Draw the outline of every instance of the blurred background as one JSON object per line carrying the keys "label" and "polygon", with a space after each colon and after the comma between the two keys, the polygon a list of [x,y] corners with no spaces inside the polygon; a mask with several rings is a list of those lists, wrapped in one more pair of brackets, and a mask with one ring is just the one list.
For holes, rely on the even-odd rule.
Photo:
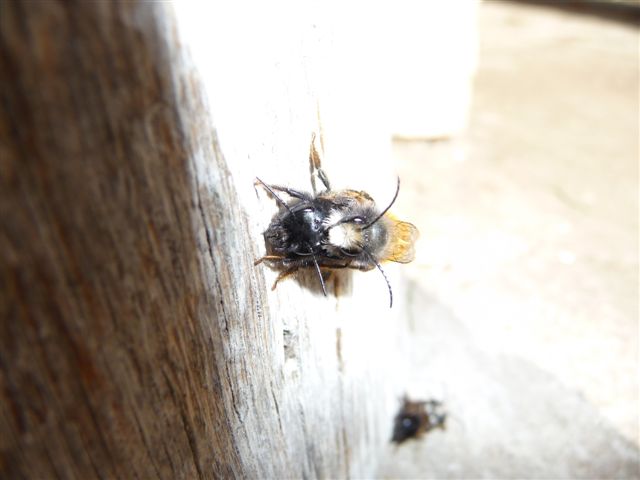
{"label": "blurred background", "polygon": [[[394,124],[393,158],[404,185],[397,206],[421,231],[416,263],[408,265],[408,349],[411,353],[410,394],[415,398],[438,398],[445,402],[450,415],[447,431],[434,430],[421,440],[390,447],[379,476],[392,478],[639,478],[638,236],[639,55],[638,2],[508,2],[487,1],[466,3],[463,25],[478,23],[478,37],[474,28],[439,35],[441,46],[458,34],[456,51],[467,52],[455,60],[431,56],[445,77],[459,79],[435,92],[446,101],[415,100],[431,123],[420,120]],[[413,71],[430,85],[427,71],[417,67]]]}

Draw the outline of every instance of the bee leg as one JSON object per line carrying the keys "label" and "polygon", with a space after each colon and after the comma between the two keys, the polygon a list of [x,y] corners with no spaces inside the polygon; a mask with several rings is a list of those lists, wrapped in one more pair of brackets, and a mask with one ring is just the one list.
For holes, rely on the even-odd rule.
{"label": "bee leg", "polygon": [[[315,141],[316,135],[313,131],[311,141],[309,159],[310,164],[310,168],[312,176],[311,180],[314,192],[317,193],[316,190],[315,180],[313,176],[314,171],[318,177],[322,182],[325,188],[325,192],[331,190],[329,181],[327,176],[322,169],[321,164],[321,159],[315,145]],[[320,141],[322,149],[322,136]]]}
{"label": "bee leg", "polygon": [[298,198],[304,200],[311,200],[310,196],[308,194],[286,187],[279,186],[275,185],[269,185],[270,188],[274,190],[279,191],[286,193],[290,196],[296,198]]}
{"label": "bee leg", "polygon": [[328,178],[326,174],[322,168],[317,168],[317,172],[318,176],[324,185],[326,190],[327,191],[331,190],[330,184]]}
{"label": "bee leg", "polygon": [[298,269],[299,268],[298,266],[294,266],[287,269],[279,273],[278,277],[277,277],[272,286],[272,290],[276,289],[278,283],[283,279],[290,276],[295,273]]}
{"label": "bee leg", "polygon": [[[309,159],[310,163],[312,169],[317,170],[321,168],[321,159],[319,154],[315,146],[316,133],[312,132],[310,147]],[[322,138],[321,141],[322,144]]]}
{"label": "bee leg", "polygon": [[337,265],[333,265],[329,267],[320,267],[321,269],[322,275],[326,283],[332,277],[334,270],[349,268],[349,265],[345,265],[339,264]]}
{"label": "bee leg", "polygon": [[271,261],[280,260],[284,258],[285,257],[274,255],[266,255],[254,261],[254,266],[258,265],[264,261]]}
{"label": "bee leg", "polygon": [[297,198],[304,200],[311,200],[311,198],[308,194],[286,187],[275,185],[267,184],[260,179],[256,177],[256,181],[254,182],[254,186],[261,185],[278,200],[283,203],[286,203],[276,195],[273,191],[278,191],[283,192],[287,194],[292,197]]}
{"label": "bee leg", "polygon": [[340,269],[349,268],[353,269],[354,268],[351,264],[351,262],[347,262],[349,263],[341,264],[337,263],[335,264],[325,265],[324,264],[323,269],[328,271]]}

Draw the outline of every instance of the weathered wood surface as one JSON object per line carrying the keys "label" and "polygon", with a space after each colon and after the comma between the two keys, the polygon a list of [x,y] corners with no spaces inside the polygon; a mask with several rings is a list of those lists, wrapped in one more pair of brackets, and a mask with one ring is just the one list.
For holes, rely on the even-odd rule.
{"label": "weathered wood surface", "polygon": [[[286,281],[275,293],[268,290],[276,273],[252,265],[263,250],[261,232],[276,209],[272,201],[252,189],[255,174],[278,183],[308,182],[308,147],[311,131],[318,129],[316,95],[285,90],[260,122],[247,115],[247,126],[213,110],[220,137],[216,136],[205,95],[220,96],[211,103],[220,106],[228,93],[202,78],[187,59],[170,6],[133,2],[4,2],[0,8],[0,319],[0,476],[4,478],[85,478],[342,477],[371,475],[379,447],[388,440],[401,374],[395,373],[394,346],[399,333],[387,305],[384,281],[373,274],[335,276],[328,299],[320,295],[313,281]],[[343,168],[347,173],[370,162],[371,145],[360,147],[364,155]],[[257,88],[272,73],[259,71],[244,87]],[[218,80],[247,82],[222,69],[233,61],[222,62]],[[336,160],[327,167],[342,186],[340,163]],[[252,113],[249,106],[237,104],[241,93],[230,93],[240,111]],[[387,176],[388,186],[379,190],[390,197],[395,183]],[[303,118],[281,115],[298,108]]]}

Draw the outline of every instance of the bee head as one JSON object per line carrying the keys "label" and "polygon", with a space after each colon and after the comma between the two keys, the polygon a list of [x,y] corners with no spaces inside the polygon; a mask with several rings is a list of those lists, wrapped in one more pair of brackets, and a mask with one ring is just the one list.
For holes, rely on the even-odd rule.
{"label": "bee head", "polygon": [[338,249],[344,254],[350,256],[355,256],[361,254],[365,249],[371,252],[377,252],[381,250],[387,242],[387,223],[384,219],[380,219],[374,224],[370,225],[369,220],[376,217],[376,212],[372,210],[370,211],[364,211],[354,215],[350,215],[343,218],[338,222],[334,223],[328,230],[327,235],[327,241],[329,245]]}
{"label": "bee head", "polygon": [[[392,200],[382,212],[377,211],[372,200],[367,195],[365,199],[366,203],[357,204],[346,210],[336,210],[327,218],[326,225],[328,227],[327,238],[329,245],[339,249],[341,253],[350,256],[356,256],[364,251],[369,254],[379,252],[387,244],[389,225],[385,218],[386,213],[396,200],[399,192],[400,182],[398,177],[395,195]],[[360,194],[358,198],[364,197]]]}
{"label": "bee head", "polygon": [[356,254],[360,251],[364,242],[364,237],[362,227],[366,224],[362,217],[358,216],[352,217],[350,216],[342,218],[336,222],[328,229],[327,240],[330,245],[346,252]]}

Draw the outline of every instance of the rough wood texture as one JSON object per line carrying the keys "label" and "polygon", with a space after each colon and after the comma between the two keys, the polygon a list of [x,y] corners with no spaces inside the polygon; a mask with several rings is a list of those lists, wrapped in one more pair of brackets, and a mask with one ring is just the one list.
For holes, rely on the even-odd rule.
{"label": "rough wood texture", "polygon": [[[341,477],[370,475],[379,446],[388,440],[397,392],[391,388],[394,364],[378,352],[392,347],[396,332],[385,312],[386,290],[378,277],[359,283],[337,275],[327,300],[303,282],[288,282],[272,294],[265,285],[265,270],[252,265],[262,250],[260,233],[275,207],[266,197],[254,198],[251,166],[282,175],[271,160],[241,152],[226,161],[214,132],[198,75],[186,66],[172,13],[160,4],[50,1],[33,4],[6,1],[1,5],[0,68],[0,319],[0,476],[4,478],[50,478]],[[308,125],[300,127],[305,134],[289,136],[284,123],[275,121],[276,139],[296,138],[289,148],[296,153],[277,164],[307,176]],[[359,292],[365,304],[334,296],[337,290]],[[242,135],[256,134],[250,127]]]}

